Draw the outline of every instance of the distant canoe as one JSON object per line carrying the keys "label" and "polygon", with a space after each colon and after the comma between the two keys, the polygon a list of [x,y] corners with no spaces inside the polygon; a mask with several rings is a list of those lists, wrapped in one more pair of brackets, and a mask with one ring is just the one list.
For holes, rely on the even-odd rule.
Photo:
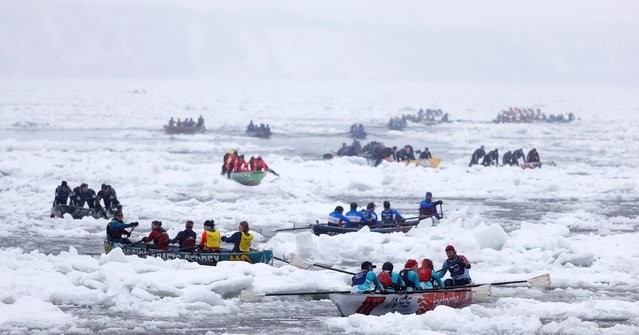
{"label": "distant canoe", "polygon": [[136,245],[122,245],[118,243],[110,242],[105,240],[104,243],[105,252],[108,253],[115,248],[121,248],[124,254],[129,255],[136,255],[142,258],[151,257],[160,258],[164,260],[179,259],[183,259],[190,262],[194,262],[203,265],[214,266],[221,261],[244,261],[252,264],[259,263],[271,264],[273,257],[272,251],[268,250],[257,251],[253,251],[246,253],[235,253],[228,250],[223,250],[216,253],[205,253],[197,251],[193,252],[181,251],[176,247],[166,251],[162,251],[151,248],[144,244]]}
{"label": "distant canoe", "polygon": [[555,162],[553,161],[545,161],[547,162],[542,162],[526,163],[520,164],[520,167],[523,169],[528,169],[541,168],[543,165],[556,166]]}
{"label": "distant canoe", "polygon": [[168,134],[187,134],[204,133],[205,131],[205,127],[203,126],[198,126],[188,127],[180,126],[182,127],[164,125],[164,131]]}
{"label": "distant canoe", "polygon": [[69,214],[75,219],[81,219],[84,217],[90,216],[96,218],[95,219],[113,217],[113,211],[107,211],[103,212],[97,209],[72,206],[60,204],[53,207],[50,213],[55,217],[61,218],[64,217],[64,214]]}
{"label": "distant canoe", "polygon": [[419,161],[419,165],[425,167],[437,168],[440,164],[442,160],[441,158],[431,158],[429,159],[420,159]]}
{"label": "distant canoe", "polygon": [[241,172],[232,172],[230,177],[237,182],[244,185],[250,186],[254,186],[260,184],[262,180],[266,175],[266,172],[262,171],[245,171]]}
{"label": "distant canoe", "polygon": [[261,130],[258,128],[257,130],[249,131],[247,130],[245,133],[246,135],[251,137],[266,138],[270,138],[271,134],[272,134],[270,130],[266,131],[267,130]]}
{"label": "distant canoe", "polygon": [[[326,224],[313,224],[311,227],[314,234],[319,236],[323,234],[328,235],[335,235],[359,231],[362,227],[353,228],[339,227]],[[383,233],[404,232],[408,231],[414,227],[419,223],[416,221],[411,223],[406,222],[399,225],[388,226],[384,226],[376,228],[370,228],[370,232]]]}
{"label": "distant canoe", "polygon": [[330,300],[336,305],[342,316],[349,316],[354,314],[375,315],[377,316],[396,312],[402,314],[423,314],[441,305],[448,306],[455,308],[461,308],[471,304],[473,297],[471,288],[466,289],[462,288],[450,290],[434,290],[431,292],[426,291],[418,293],[368,294],[347,294],[342,293],[329,295]]}

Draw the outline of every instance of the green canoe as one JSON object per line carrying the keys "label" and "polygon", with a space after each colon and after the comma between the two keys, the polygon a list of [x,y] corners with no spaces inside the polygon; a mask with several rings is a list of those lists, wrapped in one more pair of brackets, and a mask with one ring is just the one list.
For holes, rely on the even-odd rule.
{"label": "green canoe", "polygon": [[231,178],[237,182],[244,185],[253,186],[260,184],[260,183],[267,173],[263,171],[245,171],[243,172],[235,172],[231,173]]}

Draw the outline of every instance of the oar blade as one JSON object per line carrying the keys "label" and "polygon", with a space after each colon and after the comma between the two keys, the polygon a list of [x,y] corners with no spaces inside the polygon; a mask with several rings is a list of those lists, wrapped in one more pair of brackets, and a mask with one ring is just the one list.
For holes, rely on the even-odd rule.
{"label": "oar blade", "polygon": [[551,279],[549,273],[545,274],[528,279],[527,281],[531,286],[536,287],[541,287],[550,286],[551,284]]}
{"label": "oar blade", "polygon": [[485,284],[472,288],[473,299],[480,299],[489,297],[492,293],[492,285],[490,284]]}
{"label": "oar blade", "polygon": [[242,290],[240,293],[240,300],[244,302],[255,303],[260,302],[265,295],[264,294],[260,294],[247,290]]}
{"label": "oar blade", "polygon": [[297,254],[293,254],[291,259],[289,263],[294,266],[303,269],[310,269],[313,265],[313,264],[308,262],[298,255]]}

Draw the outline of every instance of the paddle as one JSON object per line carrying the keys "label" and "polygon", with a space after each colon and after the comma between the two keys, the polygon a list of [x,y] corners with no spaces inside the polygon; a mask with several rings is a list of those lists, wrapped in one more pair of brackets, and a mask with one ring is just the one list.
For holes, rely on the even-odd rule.
{"label": "paddle", "polygon": [[308,269],[314,266],[317,267],[342,273],[351,275],[355,275],[356,273],[351,272],[339,269],[336,269],[329,266],[319,264],[311,263],[303,259],[298,255],[297,254],[293,254],[291,259],[288,263],[296,267],[303,269]]}
{"label": "paddle", "polygon": [[276,176],[281,176],[277,173],[273,170],[274,169],[269,168],[267,168],[267,171],[270,172]]}
{"label": "paddle", "polygon": [[295,227],[295,225],[294,224],[293,228],[276,229],[275,232],[287,231],[298,230],[305,229],[309,229],[313,226],[309,224],[309,225],[302,227]]}

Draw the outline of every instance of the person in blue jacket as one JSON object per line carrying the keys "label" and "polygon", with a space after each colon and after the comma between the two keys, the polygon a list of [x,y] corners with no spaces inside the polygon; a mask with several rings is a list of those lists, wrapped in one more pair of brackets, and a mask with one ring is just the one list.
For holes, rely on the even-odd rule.
{"label": "person in blue jacket", "polygon": [[444,202],[440,200],[432,202],[432,192],[426,192],[425,199],[420,202],[419,214],[420,218],[430,217],[431,216],[435,216],[438,220],[443,217],[437,212],[436,205],[440,205]]}
{"label": "person in blue jacket", "polygon": [[387,292],[393,292],[402,291],[406,289],[406,285],[401,277],[398,272],[393,272],[393,264],[390,262],[385,262],[382,266],[382,272],[377,275],[378,279],[386,291]]}
{"label": "person in blue jacket", "polygon": [[357,227],[363,224],[368,224],[371,222],[360,212],[356,210],[358,206],[356,202],[352,202],[350,205],[350,211],[345,214],[345,215],[350,221],[350,223],[347,223],[346,226],[348,228]]}
{"label": "person in blue jacket", "polygon": [[391,206],[390,202],[386,200],[383,204],[384,208],[384,209],[380,214],[381,218],[381,222],[384,224],[395,224],[404,220],[404,219],[401,215],[397,210],[391,208]]}
{"label": "person in blue jacket", "polygon": [[344,209],[342,206],[336,206],[335,210],[329,214],[328,219],[328,224],[332,226],[336,226],[341,227],[344,223],[348,225],[351,222],[350,219],[343,215]]}
{"label": "person in blue jacket", "polygon": [[376,266],[369,261],[366,261],[361,264],[361,271],[352,277],[352,286],[351,293],[372,293],[376,288],[380,292],[385,292],[384,288],[373,271]]}
{"label": "person in blue jacket", "polygon": [[417,261],[413,259],[409,259],[405,264],[405,268],[399,272],[400,276],[406,285],[407,291],[421,290],[421,285],[417,271],[418,267]]}
{"label": "person in blue jacket", "polygon": [[444,281],[445,286],[448,287],[461,286],[469,284],[472,282],[469,272],[471,265],[470,263],[464,255],[457,255],[455,248],[452,245],[448,245],[445,249],[447,259],[443,262],[442,269],[438,271],[442,278],[449,270],[451,278]]}
{"label": "person in blue jacket", "polygon": [[367,204],[367,208],[362,210],[361,212],[365,218],[369,221],[369,226],[374,226],[378,225],[378,216],[375,212],[375,203],[371,202]]}
{"label": "person in blue jacket", "polygon": [[[131,244],[128,238],[130,236],[130,232],[124,229],[126,228],[138,226],[138,222],[133,222],[129,224],[125,224],[123,219],[123,215],[122,211],[117,210],[115,213],[113,218],[107,225],[106,229],[107,241],[112,242],[124,244]],[[125,234],[127,237],[123,237]]]}

